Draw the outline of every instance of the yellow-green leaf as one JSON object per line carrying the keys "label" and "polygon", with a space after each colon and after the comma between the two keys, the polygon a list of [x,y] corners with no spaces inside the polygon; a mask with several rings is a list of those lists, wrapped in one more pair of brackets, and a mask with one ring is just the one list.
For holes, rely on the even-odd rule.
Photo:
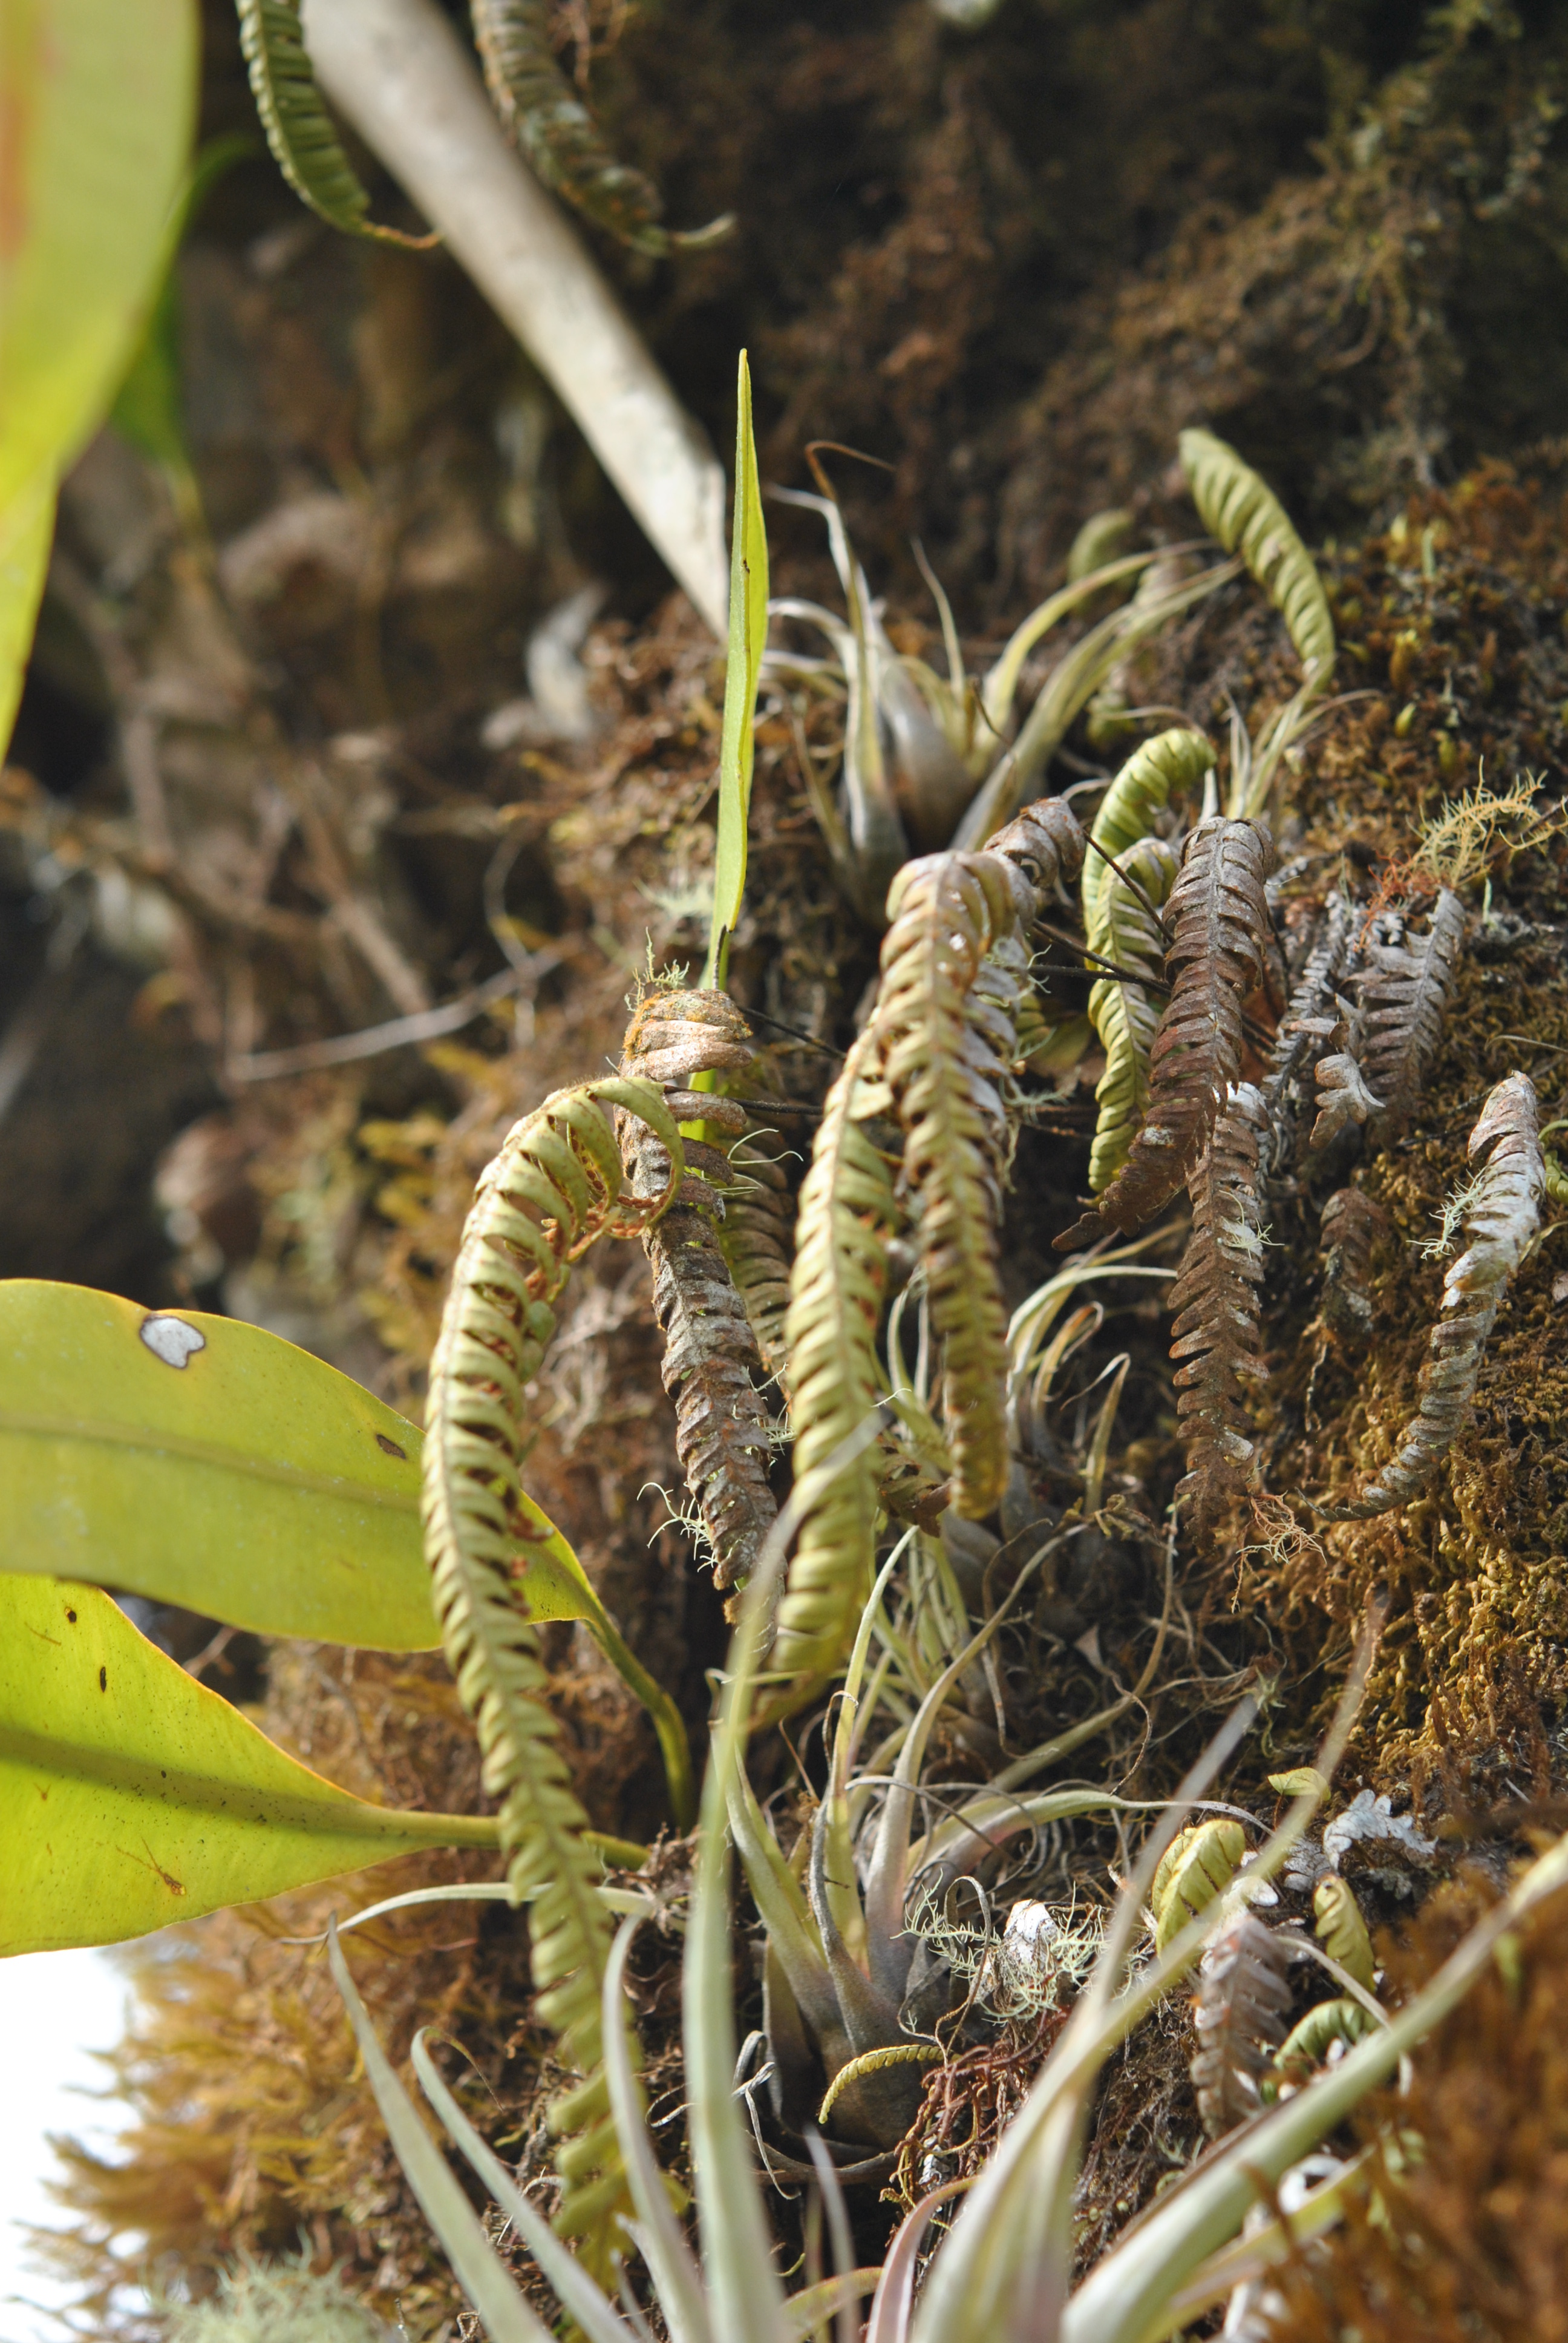
{"label": "yellow-green leaf", "polygon": [[55,500],[53,473],[45,468],[21,488],[7,506],[0,507],[0,759],[10,741],[46,574],[53,537]]}
{"label": "yellow-green leaf", "polygon": [[[349,1378],[267,1331],[199,1312],[151,1312],[117,1297],[76,1286],[24,1280],[0,1282],[0,1551],[9,1571],[77,1576],[262,1632],[393,1650],[429,1649],[439,1642],[419,1521],[421,1432]],[[623,1643],[566,1537],[525,1494],[528,1535],[518,1546],[518,1594],[535,1620],[584,1620],[656,1725],[673,1783],[689,1784],[689,1761],[678,1711]]]}
{"label": "yellow-green leaf", "polygon": [[742,350],[739,364],[737,437],[729,622],[729,649],[721,744],[713,911],[705,986],[721,985],[726,978],[729,939],[739,919],[745,886],[749,820],[754,757],[754,711],[768,623],[769,564],[752,426],[751,394],[747,354]]}
{"label": "yellow-green leaf", "polygon": [[53,1578],[1,1576],[0,1595],[0,1955],[120,1941],[232,1903],[254,1901],[424,1847],[496,1845],[491,1818],[395,1812],[357,1800],[287,1756],[244,1717],[144,1638],[106,1595],[92,1586]]}
{"label": "yellow-green leaf", "polygon": [[0,10],[0,121],[5,123],[5,162],[0,191],[0,512],[43,470],[53,479],[90,432],[111,395],[155,292],[166,229],[188,155],[196,92],[198,12],[191,0],[5,0]]}
{"label": "yellow-green leaf", "polygon": [[117,1297],[74,1286],[16,1280],[0,1284],[0,1518],[7,1568],[80,1577],[191,1608],[253,1630],[390,1649],[426,1649],[439,1641],[421,1548],[417,1430],[338,1371],[260,1328],[197,1312],[153,1313]]}

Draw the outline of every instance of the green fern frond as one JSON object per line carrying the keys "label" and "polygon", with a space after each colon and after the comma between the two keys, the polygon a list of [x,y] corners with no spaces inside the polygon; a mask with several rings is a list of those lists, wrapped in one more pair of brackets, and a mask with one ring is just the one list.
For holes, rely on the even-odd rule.
{"label": "green fern frond", "polygon": [[[796,1424],[795,1476],[799,1483],[854,1433],[882,1395],[876,1337],[887,1276],[887,1246],[900,1222],[890,1167],[859,1121],[876,1043],[869,1031],[855,1046],[828,1095],[799,1202],[786,1332],[787,1375]],[[808,1513],[801,1527],[780,1609],[769,1669],[793,1680],[813,1680],[836,1663],[864,1596],[875,1547],[879,1458],[874,1447],[847,1466]]]}
{"label": "green fern frond", "polygon": [[1324,588],[1313,560],[1275,495],[1229,444],[1203,429],[1189,428],[1179,435],[1181,460],[1193,500],[1206,527],[1229,553],[1238,549],[1253,577],[1281,612],[1311,684],[1321,689],[1332,674],[1337,654],[1334,630]]}
{"label": "green fern frond", "polygon": [[301,33],[299,0],[236,0],[241,41],[255,103],[270,149],[283,175],[303,201],[330,224],[347,234],[420,249],[438,242],[435,234],[418,238],[367,219],[370,200],[337,136],[319,93]]}
{"label": "green fern frond", "polygon": [[1161,1860],[1150,1892],[1157,1948],[1161,1950],[1228,1886],[1246,1849],[1246,1838],[1241,1824],[1229,1818],[1217,1817],[1183,1828]]}
{"label": "green fern frond", "polygon": [[1315,1933],[1329,1955],[1370,1993],[1375,1980],[1375,1963],[1368,1930],[1351,1884],[1338,1875],[1332,1875],[1320,1881],[1313,1896]]}
{"label": "green fern frond", "polygon": [[493,105],[540,179],[586,216],[635,249],[660,256],[675,246],[711,242],[727,233],[732,222],[728,215],[699,232],[672,233],[661,225],[663,204],[658,189],[644,173],[616,160],[591,114],[574,92],[557,62],[551,38],[552,0],[470,0],[473,26]]}
{"label": "green fern frond", "polygon": [[609,1110],[618,1106],[645,1120],[669,1153],[672,1194],[685,1170],[679,1134],[657,1086],[645,1081],[609,1078],[555,1093],[515,1127],[480,1181],[464,1233],[430,1372],[424,1481],[425,1540],[446,1655],[480,1743],[486,1790],[499,1801],[499,1830],[513,1896],[527,1903],[538,2016],[558,2037],[562,2058],[585,2079],[549,2111],[552,2129],[569,2137],[558,2159],[567,2190],[558,2221],[565,2233],[595,2232],[599,2253],[608,2250],[607,2215],[622,2197],[619,2163],[601,2072],[599,1991],[610,1941],[610,1921],[595,1890],[601,1872],[558,1741],[537,1632],[517,1597],[517,1559],[531,1528],[519,1482],[523,1395],[555,1328],[554,1308],[572,1263],[599,1236],[655,1217],[669,1194],[638,1204],[624,1197],[621,1161]]}
{"label": "green fern frond", "polygon": [[[1106,1054],[1106,1071],[1096,1088],[1098,1119],[1091,1156],[1090,1189],[1098,1195],[1121,1170],[1148,1103],[1150,1056],[1163,1005],[1163,990],[1106,976],[1091,987],[1088,1011]],[[1149,836],[1124,850],[1098,896],[1095,919],[1088,940],[1091,950],[1132,976],[1162,979],[1166,940],[1158,916],[1175,882],[1180,860],[1172,846]]]}
{"label": "green fern frond", "polygon": [[883,945],[881,982],[870,1023],[905,1138],[904,1176],[914,1205],[931,1327],[942,1345],[943,1408],[953,1462],[950,1500],[961,1517],[982,1518],[998,1502],[1008,1473],[1004,1402],[1006,1320],[998,1264],[1000,1158],[1000,1097],[973,1067],[971,995],[985,953],[1016,917],[1002,863],[990,855],[950,854],[912,861],[900,873],[888,900],[891,925]]}
{"label": "green fern frond", "polygon": [[1215,761],[1213,748],[1203,734],[1187,727],[1176,727],[1143,742],[1120,769],[1102,802],[1091,828],[1081,880],[1082,912],[1087,939],[1092,943],[1100,894],[1111,873],[1107,855],[1119,861],[1134,842],[1151,832],[1155,818],[1172,797],[1195,788]]}

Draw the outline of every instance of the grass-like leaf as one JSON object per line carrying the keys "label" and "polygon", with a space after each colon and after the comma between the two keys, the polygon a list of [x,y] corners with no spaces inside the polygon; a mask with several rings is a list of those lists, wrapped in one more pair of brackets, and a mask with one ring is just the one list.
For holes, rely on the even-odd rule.
{"label": "grass-like leaf", "polygon": [[729,649],[721,741],[713,909],[704,987],[722,986],[727,977],[729,940],[739,920],[745,888],[749,820],[754,757],[754,709],[768,625],[769,562],[752,425],[750,380],[746,352],[739,358],[736,453],[729,623]]}

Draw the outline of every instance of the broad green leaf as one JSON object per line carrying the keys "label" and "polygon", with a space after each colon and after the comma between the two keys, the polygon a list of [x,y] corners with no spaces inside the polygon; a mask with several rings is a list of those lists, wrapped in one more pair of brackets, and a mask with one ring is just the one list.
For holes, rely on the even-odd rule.
{"label": "broad green leaf", "polygon": [[493,1819],[393,1811],[356,1799],[286,1755],[226,1702],[204,1687],[138,1633],[109,1597],[93,1586],[51,1578],[0,1575],[0,1955],[121,1941],[229,1904],[254,1901],[424,1847],[496,1845]]}
{"label": "broad green leaf", "polygon": [[747,354],[742,350],[739,364],[737,438],[729,620],[729,649],[721,744],[713,911],[704,985],[723,984],[727,972],[729,939],[739,919],[745,886],[749,807],[754,759],[754,711],[768,623],[768,552],[752,427],[751,394]]}
{"label": "broad green leaf", "polygon": [[186,164],[196,95],[198,15],[193,0],[5,0],[0,10],[0,123],[4,124],[5,165],[0,173],[0,513],[39,472],[55,478],[97,423],[156,290],[167,220]]}
{"label": "broad green leaf", "polygon": [[124,1299],[78,1287],[27,1280],[0,1282],[0,1555],[8,1569],[80,1577],[193,1609],[255,1631],[392,1649],[426,1649],[438,1642],[419,1529],[418,1431],[339,1372],[266,1331],[196,1311],[153,1314]]}
{"label": "broad green leaf", "polygon": [[[428,1649],[438,1643],[419,1521],[421,1432],[345,1375],[266,1330],[199,1312],[150,1312],[121,1298],[71,1285],[24,1280],[0,1282],[0,1555],[9,1571],[75,1575],[262,1632],[394,1650]],[[583,1620],[655,1723],[678,1814],[691,1798],[689,1755],[678,1710],[623,1643],[568,1540],[526,1495],[529,1534],[518,1553],[518,1592],[536,1620]]]}
{"label": "broad green leaf", "polygon": [[4,755],[12,735],[52,547],[55,501],[53,473],[43,468],[0,509],[0,759]]}

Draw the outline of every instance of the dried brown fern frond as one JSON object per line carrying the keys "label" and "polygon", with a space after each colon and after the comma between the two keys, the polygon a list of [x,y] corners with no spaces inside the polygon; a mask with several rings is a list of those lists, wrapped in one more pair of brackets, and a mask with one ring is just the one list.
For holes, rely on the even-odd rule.
{"label": "dried brown fern frond", "polygon": [[1268,1071],[1261,1085],[1268,1121],[1264,1169],[1271,1182],[1287,1181],[1298,1152],[1298,1123],[1312,1098],[1315,1070],[1332,1026],[1338,990],[1350,963],[1354,940],[1355,914],[1347,898],[1336,894],[1323,910],[1309,954],[1292,990],[1271,1051]]}
{"label": "dried brown fern frond", "polygon": [[1021,948],[1007,950],[1038,913],[1040,892],[1079,868],[1083,847],[1078,823],[1060,799],[1045,799],[1006,826],[987,852],[931,856],[904,866],[890,891],[879,986],[868,1029],[905,1139],[903,1175],[914,1219],[931,1326],[942,1347],[942,1409],[952,1460],[950,1501],[961,1517],[980,1518],[995,1507],[1009,1473],[1005,1416],[1005,1317],[997,1257],[1001,1190],[1010,1149],[1006,1089],[1017,1046],[1017,1020],[1026,964]]}
{"label": "dried brown fern frond", "polygon": [[1091,1212],[1056,1241],[1059,1251],[1076,1250],[1109,1231],[1131,1234],[1168,1203],[1195,1166],[1241,1067],[1243,1003],[1261,979],[1271,924],[1264,887],[1275,860],[1268,829],[1256,820],[1213,817],[1191,832],[1165,916],[1172,935],[1166,965],[1173,987],[1150,1053],[1150,1104],[1123,1168]]}
{"label": "dried brown fern frond", "polygon": [[1375,1248],[1390,1229],[1387,1216],[1372,1200],[1358,1189],[1345,1188],[1335,1191],[1323,1204],[1321,1218],[1321,1246],[1325,1261],[1321,1313],[1326,1324],[1341,1334],[1364,1335],[1371,1328],[1373,1306],[1368,1289]]}
{"label": "dried brown fern frond", "polygon": [[1492,1151],[1464,1201],[1462,1219],[1470,1247],[1446,1272],[1442,1317],[1432,1332],[1418,1413],[1394,1456],[1357,1496],[1342,1503],[1318,1507],[1330,1519],[1365,1519],[1404,1503],[1430,1478],[1454,1439],[1474,1393],[1486,1345],[1508,1285],[1539,1225],[1544,1179],[1535,1091],[1528,1078],[1517,1071],[1493,1088],[1469,1140],[1468,1153],[1472,1161]]}
{"label": "dried brown fern frond", "polygon": [[1268,1379],[1260,1347],[1259,1293],[1264,1266],[1259,1170],[1260,1137],[1266,1114],[1261,1094],[1252,1084],[1234,1085],[1206,1151],[1188,1182],[1193,1210],[1191,1232],[1171,1297],[1179,1423],[1188,1469],[1180,1492],[1193,1499],[1201,1519],[1211,1512],[1226,1491],[1243,1486],[1254,1453],[1241,1403],[1244,1386]]}
{"label": "dried brown fern frond", "polygon": [[1365,947],[1364,965],[1355,980],[1356,997],[1363,1016],[1366,1040],[1361,1063],[1369,1087],[1384,1102],[1389,1115],[1399,1116],[1412,1107],[1440,1045],[1444,1022],[1457,977],[1457,962],[1463,938],[1464,914],[1458,896],[1444,889],[1439,895],[1424,935],[1407,941],[1396,922],[1378,921]]}
{"label": "dried brown fern frond", "polygon": [[1251,1913],[1242,1913],[1223,1929],[1202,1956],[1195,2013],[1199,2048],[1191,2064],[1201,2118],[1210,2138],[1217,2138],[1260,2111],[1259,2082],[1285,2035],[1283,2017],[1292,1999],[1286,1977],[1287,1950],[1275,1935]]}
{"label": "dried brown fern frond", "polygon": [[1329,1039],[1338,1041],[1342,1046],[1319,1058],[1315,1070],[1318,1112],[1307,1143],[1313,1153],[1323,1151],[1350,1125],[1362,1126],[1385,1108],[1386,1101],[1374,1096],[1369,1087],[1357,1054],[1362,1043],[1359,1017],[1347,1002],[1340,1005],[1344,1013],[1331,1029]]}
{"label": "dried brown fern frond", "polygon": [[[675,1404],[678,1455],[712,1548],[715,1585],[726,1589],[745,1577],[777,1513],[768,1477],[771,1448],[767,1410],[752,1377],[762,1359],[719,1239],[732,1171],[726,1152],[703,1140],[687,1140],[687,1172],[674,1203],[643,1235],[654,1275],[654,1311],[665,1342],[661,1378]],[[745,1019],[725,994],[712,990],[651,993],[639,1004],[625,1039],[621,1071],[663,1085],[669,1109],[683,1123],[699,1121],[737,1139],[746,1129],[747,1111],[739,1102],[692,1088],[699,1075],[745,1071],[755,1056]],[[622,1116],[618,1126],[628,1185],[633,1197],[657,1195],[669,1180],[668,1157],[658,1138],[637,1118]]]}

